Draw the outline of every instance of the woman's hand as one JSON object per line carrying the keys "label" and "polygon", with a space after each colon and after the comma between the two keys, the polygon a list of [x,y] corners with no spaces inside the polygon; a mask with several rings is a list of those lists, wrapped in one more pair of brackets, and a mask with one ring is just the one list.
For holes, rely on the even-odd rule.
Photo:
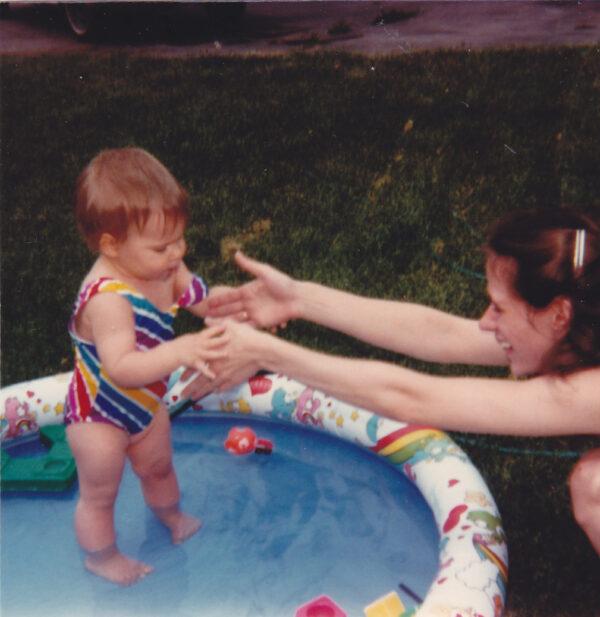
{"label": "woman's hand", "polygon": [[184,388],[181,393],[181,398],[196,401],[211,393],[214,389],[214,383],[213,379],[207,377],[203,374],[188,370],[184,372],[181,378],[182,380],[189,379],[194,373],[198,376]]}
{"label": "woman's hand", "polygon": [[208,300],[209,312],[209,317],[237,317],[242,321],[248,320],[251,324],[263,328],[271,328],[285,325],[289,320],[299,316],[298,300],[296,292],[296,281],[287,275],[266,264],[247,257],[239,250],[234,257],[238,266],[255,277],[254,280],[237,288],[222,292]]}
{"label": "woman's hand", "polygon": [[225,349],[226,357],[211,363],[211,367],[216,375],[211,387],[217,391],[223,391],[231,388],[247,380],[263,367],[260,360],[262,354],[261,350],[270,340],[270,336],[246,324],[229,320],[224,322],[228,343]]}

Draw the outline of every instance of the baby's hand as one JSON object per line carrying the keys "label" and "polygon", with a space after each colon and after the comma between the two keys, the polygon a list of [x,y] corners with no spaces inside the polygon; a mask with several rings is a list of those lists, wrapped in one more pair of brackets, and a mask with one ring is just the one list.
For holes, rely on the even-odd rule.
{"label": "baby's hand", "polygon": [[180,363],[185,366],[194,369],[212,380],[216,377],[209,365],[209,361],[226,359],[227,355],[225,347],[229,341],[229,335],[225,333],[226,328],[224,324],[218,324],[204,329],[200,332],[182,335],[174,341],[177,345]]}

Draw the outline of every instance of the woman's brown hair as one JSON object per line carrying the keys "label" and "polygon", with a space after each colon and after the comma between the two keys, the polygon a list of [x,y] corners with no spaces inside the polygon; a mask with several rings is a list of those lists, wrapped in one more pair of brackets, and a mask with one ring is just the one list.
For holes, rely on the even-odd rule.
{"label": "woman's brown hair", "polygon": [[570,328],[564,342],[564,350],[570,353],[559,356],[575,358],[555,368],[562,370],[571,370],[579,367],[600,365],[600,237],[597,217],[592,217],[565,208],[548,209],[533,211],[517,211],[500,220],[493,228],[488,239],[487,249],[497,255],[514,259],[516,270],[512,284],[516,293],[534,309],[546,308],[556,297],[566,297],[571,301],[572,313]]}

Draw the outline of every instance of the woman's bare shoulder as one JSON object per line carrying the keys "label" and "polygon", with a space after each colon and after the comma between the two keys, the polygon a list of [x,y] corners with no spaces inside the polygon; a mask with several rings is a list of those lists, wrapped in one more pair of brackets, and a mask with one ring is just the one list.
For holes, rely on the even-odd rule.
{"label": "woman's bare shoulder", "polygon": [[572,371],[565,375],[555,374],[537,378],[548,388],[550,405],[555,406],[563,412],[573,423],[578,425],[582,429],[586,429],[581,431],[589,434],[600,434],[600,398],[598,394],[600,386],[600,367],[589,367]]}

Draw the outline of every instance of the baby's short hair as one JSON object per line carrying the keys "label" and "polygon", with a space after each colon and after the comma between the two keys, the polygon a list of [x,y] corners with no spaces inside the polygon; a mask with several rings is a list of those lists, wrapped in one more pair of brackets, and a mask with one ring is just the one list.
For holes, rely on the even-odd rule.
{"label": "baby's short hair", "polygon": [[108,233],[122,242],[127,236],[127,231],[131,223],[142,229],[151,213],[157,211],[164,215],[166,223],[174,225],[180,221],[187,222],[189,215],[188,194],[163,164],[145,150],[128,146],[127,148],[103,150],[93,158],[80,175],[77,181],[75,197],[75,215],[78,227],[89,248],[94,252],[98,251],[101,234]]}

